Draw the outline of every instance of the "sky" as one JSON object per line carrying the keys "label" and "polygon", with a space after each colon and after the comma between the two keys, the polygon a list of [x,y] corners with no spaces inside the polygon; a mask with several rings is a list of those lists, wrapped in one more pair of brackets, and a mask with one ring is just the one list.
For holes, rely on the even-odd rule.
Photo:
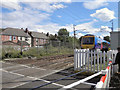
{"label": "sky", "polygon": [[111,32],[111,28],[110,28],[112,25],[111,20],[113,20],[114,30],[115,32],[118,28],[118,0],[108,0],[86,0],[88,1],[82,0],[37,0],[2,0],[4,1],[0,2],[0,18],[1,28],[5,28],[9,27],[16,28],[28,28],[28,30],[33,31],[46,33],[48,32],[51,34],[57,34],[58,30],[62,28],[66,28],[70,33],[70,36],[73,36],[73,25],[75,25],[76,34],[77,38],[78,38],[86,34],[92,34],[103,37],[111,34],[108,33]]}

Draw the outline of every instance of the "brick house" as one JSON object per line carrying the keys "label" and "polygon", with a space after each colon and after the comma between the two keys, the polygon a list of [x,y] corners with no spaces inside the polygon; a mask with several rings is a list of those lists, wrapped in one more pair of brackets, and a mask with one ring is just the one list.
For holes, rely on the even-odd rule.
{"label": "brick house", "polygon": [[[21,46],[22,45],[24,47],[31,47],[31,38],[29,34],[25,33],[24,29],[20,28],[22,29],[14,28],[4,28],[6,29],[2,29],[1,38],[3,45],[5,44],[5,45],[9,44],[8,45],[12,44],[13,45],[20,45]],[[23,44],[26,43],[28,44]]]}
{"label": "brick house", "polygon": [[48,40],[49,38],[45,35],[47,34],[36,32],[29,32],[29,34],[31,37],[31,43],[32,41],[31,45],[32,47],[36,47],[39,46],[37,47],[44,46],[47,42],[48,44]]}

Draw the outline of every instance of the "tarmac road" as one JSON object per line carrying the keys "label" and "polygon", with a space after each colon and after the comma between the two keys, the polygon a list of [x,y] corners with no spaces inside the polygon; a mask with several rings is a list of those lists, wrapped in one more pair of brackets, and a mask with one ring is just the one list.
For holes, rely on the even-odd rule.
{"label": "tarmac road", "polygon": [[[2,78],[2,84],[1,82],[3,90],[7,88],[15,88],[13,89],[23,88],[21,89],[25,88],[25,90],[31,90],[29,89],[34,88],[43,84],[48,83],[57,79],[62,78],[66,76],[71,74],[68,69],[64,70],[51,70],[39,68],[26,66],[26,65],[15,64],[11,63],[0,62],[1,65],[2,63],[2,66],[0,70],[2,73],[0,75]],[[85,75],[77,75],[77,77],[70,77],[65,79],[48,85],[41,87],[42,88],[51,88],[57,90],[55,89],[59,89],[65,86],[75,82],[79,80],[88,77]],[[100,80],[100,78],[92,78],[94,79],[87,81],[89,82],[81,83],[81,84],[74,87],[72,88],[77,89],[81,89],[79,88],[83,89],[84,88],[89,90],[89,89],[97,83],[95,82]]]}

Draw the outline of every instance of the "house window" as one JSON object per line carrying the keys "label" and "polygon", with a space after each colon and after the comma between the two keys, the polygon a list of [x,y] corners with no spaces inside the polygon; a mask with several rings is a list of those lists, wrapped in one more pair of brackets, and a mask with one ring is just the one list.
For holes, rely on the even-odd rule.
{"label": "house window", "polygon": [[13,36],[13,40],[16,40],[16,36]]}
{"label": "house window", "polygon": [[22,37],[20,37],[21,42],[22,41]]}
{"label": "house window", "polygon": [[29,38],[25,37],[25,41],[28,41],[28,39]]}
{"label": "house window", "polygon": [[36,42],[38,42],[38,39],[36,39]]}
{"label": "house window", "polygon": [[9,40],[12,41],[12,36],[11,37],[10,35]]}

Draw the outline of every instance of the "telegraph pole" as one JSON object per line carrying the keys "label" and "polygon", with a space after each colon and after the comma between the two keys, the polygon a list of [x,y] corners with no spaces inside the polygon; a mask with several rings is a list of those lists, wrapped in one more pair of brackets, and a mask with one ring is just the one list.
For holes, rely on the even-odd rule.
{"label": "telegraph pole", "polygon": [[76,38],[75,34],[76,36],[75,29],[75,25],[73,23],[73,27],[74,35],[74,40],[73,47],[75,50],[75,36]]}
{"label": "telegraph pole", "polygon": [[110,21],[112,25],[111,29],[113,33],[113,27],[114,29],[113,23],[113,19]]}

